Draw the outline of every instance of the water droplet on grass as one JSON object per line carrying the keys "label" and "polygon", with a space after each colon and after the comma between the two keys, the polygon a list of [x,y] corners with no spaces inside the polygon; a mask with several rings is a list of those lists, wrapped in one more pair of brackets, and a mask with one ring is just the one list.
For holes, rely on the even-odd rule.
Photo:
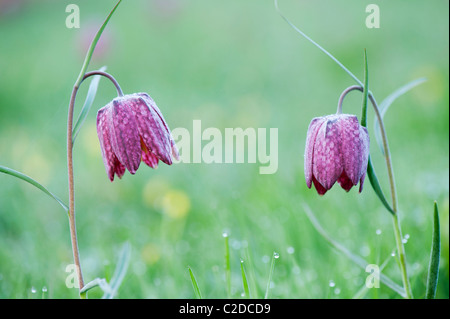
{"label": "water droplet on grass", "polygon": [[287,248],[287,253],[289,254],[293,254],[295,251],[294,247],[291,246]]}
{"label": "water droplet on grass", "polygon": [[31,293],[33,293],[33,294],[37,292],[36,288],[33,286],[31,288]]}
{"label": "water droplet on grass", "polygon": [[381,229],[377,229],[376,231],[376,235],[380,235],[382,233]]}
{"label": "water droplet on grass", "polygon": [[335,287],[336,284],[335,283],[333,280],[330,280],[329,283],[329,287]]}
{"label": "water droplet on grass", "polygon": [[273,256],[276,260],[277,259],[279,258],[279,254],[275,252],[274,252]]}

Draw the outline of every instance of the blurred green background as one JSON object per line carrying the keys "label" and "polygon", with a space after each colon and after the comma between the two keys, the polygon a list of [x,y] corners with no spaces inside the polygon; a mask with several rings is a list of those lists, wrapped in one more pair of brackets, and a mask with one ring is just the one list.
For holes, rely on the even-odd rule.
{"label": "blurred green background", "polygon": [[[327,233],[372,264],[384,262],[395,248],[391,218],[379,202],[368,181],[360,195],[354,187],[348,194],[337,185],[322,198],[304,185],[303,154],[307,128],[312,117],[334,113],[340,92],[355,82],[322,52],[292,30],[274,9],[273,0],[219,1],[194,0],[123,1],[108,25],[88,70],[106,65],[126,93],[148,92],[155,100],[171,128],[183,127],[191,131],[194,118],[202,121],[202,127],[278,128],[278,173],[260,176],[258,164],[178,164],[153,170],[142,164],[138,172],[111,183],[104,170],[95,125],[96,111],[116,96],[114,86],[102,78],[94,104],[74,147],[77,223],[82,267],[86,282],[98,277],[111,278],[121,245],[128,240],[132,248],[129,268],[119,292],[119,298],[195,298],[187,267],[192,267],[204,298],[226,298],[224,232],[230,234],[232,297],[240,298],[243,291],[239,259],[244,260],[252,297],[264,297],[273,252],[278,252],[269,296],[273,298],[353,298],[364,284],[368,274],[328,245],[305,216],[302,204],[309,205]],[[390,143],[397,186],[408,265],[415,297],[424,297],[431,242],[433,200],[437,200],[441,214],[442,252],[437,298],[449,298],[449,252],[448,225],[449,197],[448,0],[424,1],[320,1],[279,0],[280,9],[307,34],[331,52],[359,78],[363,78],[363,48],[368,50],[371,89],[379,102],[396,89],[414,79],[425,76],[428,80],[397,100],[387,113],[385,124]],[[0,164],[24,172],[45,185],[67,202],[66,139],[67,104],[89,42],[116,1],[79,1],[81,29],[66,29],[66,6],[75,1],[0,1]],[[10,176],[0,174],[0,298],[77,298],[77,290],[65,288],[66,266],[73,263],[67,216],[58,204],[33,187]],[[370,152],[383,187],[388,195],[387,176],[382,156],[373,137]],[[380,6],[380,29],[369,29],[365,27],[366,5],[373,2]],[[361,95],[353,92],[344,102],[344,112],[360,114]],[[382,284],[381,289],[369,289],[364,298],[400,298]],[[395,258],[391,258],[384,272],[400,285],[401,279]],[[75,118],[80,110],[89,84],[83,83],[77,99]],[[373,136],[373,111],[369,109],[369,133]],[[101,297],[98,287],[89,297]]]}

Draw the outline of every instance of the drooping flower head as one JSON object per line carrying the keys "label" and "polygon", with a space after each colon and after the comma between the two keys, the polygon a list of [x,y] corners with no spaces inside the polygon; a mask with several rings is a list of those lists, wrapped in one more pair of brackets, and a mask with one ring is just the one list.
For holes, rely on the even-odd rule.
{"label": "drooping flower head", "polygon": [[99,110],[97,116],[97,131],[100,143],[103,160],[107,173],[112,182],[116,173],[119,178],[123,177],[126,168],[133,175],[139,167],[141,161],[153,168],[157,167],[159,160],[169,165],[173,162],[173,157],[178,160],[178,151],[169,129],[159,109],[151,97],[145,93],[135,93],[118,97]]}
{"label": "drooping flower head", "polygon": [[362,191],[367,168],[369,152],[369,136],[366,128],[360,125],[356,116],[345,114],[336,114],[322,117],[314,118],[311,122],[308,129],[307,136],[304,159],[305,180],[309,189],[313,183],[320,196],[324,194],[333,186],[336,181],[347,191],[360,182],[359,192]]}

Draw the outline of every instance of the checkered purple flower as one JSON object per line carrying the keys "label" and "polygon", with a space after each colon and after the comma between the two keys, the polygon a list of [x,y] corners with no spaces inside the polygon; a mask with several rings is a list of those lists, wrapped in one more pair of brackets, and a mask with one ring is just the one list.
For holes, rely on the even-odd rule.
{"label": "checkered purple flower", "polygon": [[305,180],[309,189],[313,183],[319,195],[324,195],[334,184],[337,181],[347,192],[354,186],[360,183],[359,192],[362,191],[368,163],[369,149],[369,136],[366,128],[360,125],[356,116],[345,114],[336,114],[322,117],[314,118],[311,122],[308,129],[307,136],[304,159]]}
{"label": "checkered purple flower", "polygon": [[122,96],[116,98],[104,107],[99,110],[97,116],[97,131],[100,143],[102,154],[104,164],[109,178],[112,182],[116,173],[120,179],[127,169],[133,175],[139,167],[141,161],[153,168],[157,167],[159,160],[169,165],[173,163],[173,158],[179,159],[178,151],[169,129],[159,109],[151,97],[145,93],[136,93],[128,95]]}

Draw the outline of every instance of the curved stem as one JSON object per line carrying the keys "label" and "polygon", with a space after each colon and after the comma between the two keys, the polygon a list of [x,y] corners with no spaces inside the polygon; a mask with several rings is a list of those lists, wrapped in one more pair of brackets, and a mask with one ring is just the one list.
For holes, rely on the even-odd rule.
{"label": "curved stem", "polygon": [[[370,100],[379,123],[382,139],[383,146],[385,150],[385,159],[387,168],[392,200],[393,220],[394,231],[402,276],[402,278],[407,298],[413,298],[412,291],[409,281],[406,265],[406,256],[402,239],[402,235],[397,204],[397,196],[394,176],[389,146],[382,116],[374,96],[369,92],[368,96]],[[354,90],[364,92],[363,86],[355,85],[349,87],[342,92],[338,102],[338,114],[342,114],[342,106],[343,100],[348,93]]]}
{"label": "curved stem", "polygon": [[118,83],[112,75],[102,71],[93,71],[91,72],[87,72],[78,83],[78,80],[74,85],[69,105],[67,129],[67,152],[69,199],[69,209],[68,213],[69,217],[69,223],[74,262],[76,266],[79,287],[80,291],[84,286],[79,254],[75,216],[75,195],[73,167],[73,117],[75,101],[79,87],[84,80],[91,76],[98,75],[104,76],[112,81],[116,88],[119,96],[123,96],[123,93]]}
{"label": "curved stem", "polygon": [[114,85],[115,86],[119,96],[123,96],[123,92],[121,88],[115,78],[110,74],[106,72],[98,70],[94,71],[87,72],[83,77],[82,80],[83,81],[89,77],[92,76],[96,75],[100,75],[105,77],[109,79]]}

